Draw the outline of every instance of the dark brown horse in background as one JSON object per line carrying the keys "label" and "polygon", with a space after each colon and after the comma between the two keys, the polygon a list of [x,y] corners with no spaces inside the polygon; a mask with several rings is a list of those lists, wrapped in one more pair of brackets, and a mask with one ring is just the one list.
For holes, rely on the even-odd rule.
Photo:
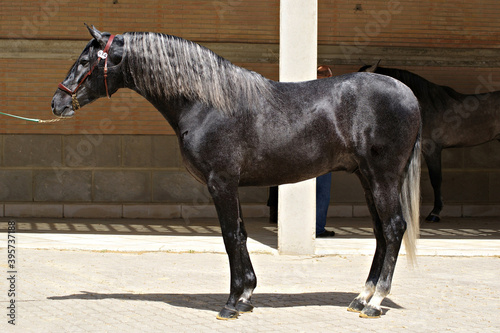
{"label": "dark brown horse in background", "polygon": [[167,120],[177,135],[185,165],[192,175],[207,186],[215,204],[230,265],[231,278],[229,299],[218,315],[219,319],[236,318],[239,313],[252,311],[251,297],[257,282],[246,245],[247,235],[243,221],[238,191],[239,186],[270,186],[301,181],[333,171],[344,171],[355,173],[361,181],[372,217],[377,244],[372,266],[363,292],[348,307],[366,317],[381,316],[381,301],[388,295],[401,243],[404,237],[408,257],[414,256],[419,223],[420,149],[420,112],[417,99],[409,88],[393,78],[371,73],[354,73],[333,78],[295,83],[275,82],[233,64],[200,45],[174,36],[152,33],[127,33],[115,36],[88,28],[93,37],[56,91],[52,101],[53,114],[64,117],[72,116],[77,109],[101,97],[110,96],[121,88],[133,89],[152,103]]}
{"label": "dark brown horse in background", "polygon": [[412,89],[420,104],[422,115],[422,152],[428,168],[431,183],[434,193],[434,207],[425,220],[429,222],[438,222],[443,205],[441,189],[442,179],[441,152],[444,148],[466,147],[473,146],[500,139],[500,91],[478,94],[462,94],[449,87],[435,84],[415,74],[405,70],[381,67],[377,65],[367,65],[360,68],[359,72],[372,72],[389,76],[398,79]]}

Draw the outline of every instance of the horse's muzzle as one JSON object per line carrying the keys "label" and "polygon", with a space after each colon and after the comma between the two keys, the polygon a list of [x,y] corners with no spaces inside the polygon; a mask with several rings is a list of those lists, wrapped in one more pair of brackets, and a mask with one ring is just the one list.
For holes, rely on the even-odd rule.
{"label": "horse's muzzle", "polygon": [[71,107],[67,105],[60,107],[59,108],[56,101],[56,97],[54,97],[51,104],[53,114],[59,117],[70,117],[74,116],[75,112],[74,111]]}

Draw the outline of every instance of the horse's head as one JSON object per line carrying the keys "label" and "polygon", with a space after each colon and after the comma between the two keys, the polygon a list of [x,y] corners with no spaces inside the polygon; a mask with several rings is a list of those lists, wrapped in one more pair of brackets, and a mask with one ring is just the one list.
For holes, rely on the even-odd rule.
{"label": "horse's head", "polygon": [[366,72],[377,73],[377,70],[379,66],[379,64],[381,60],[380,60],[374,65],[365,65],[361,67],[358,71],[359,72]]}
{"label": "horse's head", "polygon": [[86,26],[93,38],[86,47],[71,68],[67,76],[59,86],[52,99],[52,110],[55,115],[65,117],[71,117],[77,109],[86,105],[101,97],[105,96],[109,97],[120,88],[123,87],[123,75],[120,69],[120,65],[122,60],[124,47],[124,40],[122,36],[113,36],[108,33],[102,33],[93,27]]}

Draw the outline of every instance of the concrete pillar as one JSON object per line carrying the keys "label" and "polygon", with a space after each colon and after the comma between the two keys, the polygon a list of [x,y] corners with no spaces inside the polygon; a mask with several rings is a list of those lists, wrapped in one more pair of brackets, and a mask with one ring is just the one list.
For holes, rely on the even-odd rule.
{"label": "concrete pillar", "polygon": [[[280,81],[290,82],[316,79],[317,59],[317,0],[280,0],[280,7]],[[315,197],[316,179],[279,186],[278,225],[278,249],[281,254],[297,254],[304,255],[314,254],[315,248]]]}

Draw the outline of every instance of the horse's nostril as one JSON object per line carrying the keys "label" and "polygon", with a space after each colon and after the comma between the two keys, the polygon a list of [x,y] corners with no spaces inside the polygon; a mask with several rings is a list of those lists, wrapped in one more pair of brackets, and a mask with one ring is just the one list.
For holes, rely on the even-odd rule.
{"label": "horse's nostril", "polygon": [[54,103],[55,105],[54,100],[52,100],[51,105],[52,110],[54,110]]}

